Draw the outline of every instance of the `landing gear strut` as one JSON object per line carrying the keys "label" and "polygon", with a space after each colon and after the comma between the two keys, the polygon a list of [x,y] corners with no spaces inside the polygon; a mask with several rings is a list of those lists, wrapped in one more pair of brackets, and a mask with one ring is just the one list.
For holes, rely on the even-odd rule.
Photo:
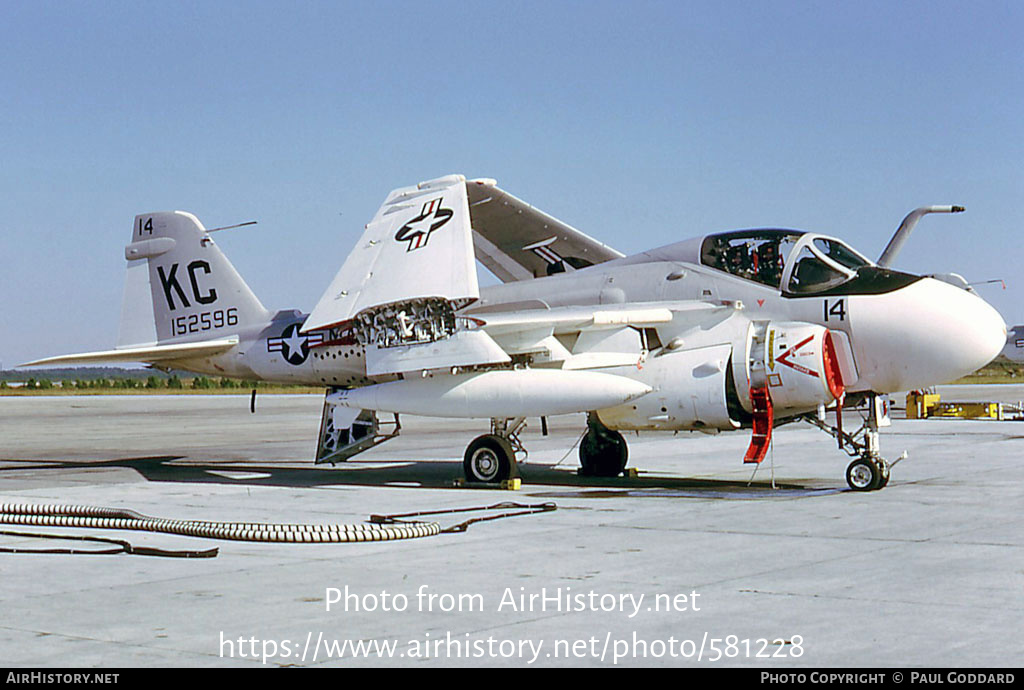
{"label": "landing gear strut", "polygon": [[518,433],[525,424],[525,418],[491,419],[491,433],[477,437],[468,446],[464,456],[464,474],[468,482],[492,484],[519,477],[517,454],[521,453],[525,459],[526,452],[518,438]]}
{"label": "landing gear strut", "polygon": [[823,420],[814,415],[807,415],[802,418],[838,439],[840,449],[855,458],[847,467],[846,476],[849,487],[856,491],[870,491],[884,488],[889,482],[891,468],[907,456],[906,451],[892,463],[880,456],[879,427],[887,424],[884,399],[876,394],[867,395],[868,413],[860,428],[851,435],[839,426],[830,426]]}
{"label": "landing gear strut", "polygon": [[628,447],[621,433],[607,428],[599,419],[595,413],[591,412],[587,415],[588,431],[580,442],[579,455],[581,466],[579,474],[587,476],[608,477],[616,477],[624,471],[628,458]]}

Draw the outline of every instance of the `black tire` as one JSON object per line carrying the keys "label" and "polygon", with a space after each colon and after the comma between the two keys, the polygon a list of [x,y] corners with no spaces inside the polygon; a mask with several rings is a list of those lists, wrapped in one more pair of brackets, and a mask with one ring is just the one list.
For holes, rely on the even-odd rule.
{"label": "black tire", "polygon": [[882,477],[883,473],[880,466],[874,462],[863,458],[859,458],[851,462],[846,471],[846,477],[849,487],[855,491],[871,491],[882,487]]}
{"label": "black tire", "polygon": [[877,489],[881,489],[885,487],[889,482],[890,476],[890,472],[887,466],[882,465],[880,469],[880,478],[878,484]]}
{"label": "black tire", "polygon": [[588,476],[607,477],[614,477],[620,475],[625,469],[628,459],[628,446],[624,438],[619,432],[611,430],[599,431],[591,428],[581,441],[579,451],[579,456],[581,467],[581,474]]}
{"label": "black tire", "polygon": [[477,483],[498,483],[510,477],[514,456],[514,452],[509,442],[505,439],[496,435],[488,434],[476,438],[468,446],[464,456],[464,472],[467,481]]}

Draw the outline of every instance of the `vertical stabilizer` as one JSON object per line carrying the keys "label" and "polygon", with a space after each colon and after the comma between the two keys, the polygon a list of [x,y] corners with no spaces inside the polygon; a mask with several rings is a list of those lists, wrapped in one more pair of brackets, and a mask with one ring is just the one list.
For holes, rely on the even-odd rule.
{"label": "vertical stabilizer", "polygon": [[124,291],[118,348],[134,347],[167,342],[185,342],[230,336],[245,325],[269,320],[270,315],[217,246],[199,220],[189,212],[176,211],[136,215],[131,241],[125,248],[125,257],[128,263]]}

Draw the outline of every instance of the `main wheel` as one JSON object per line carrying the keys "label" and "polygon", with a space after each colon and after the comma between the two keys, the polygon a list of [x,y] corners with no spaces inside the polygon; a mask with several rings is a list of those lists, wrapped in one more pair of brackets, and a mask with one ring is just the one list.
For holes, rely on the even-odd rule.
{"label": "main wheel", "polygon": [[514,452],[509,442],[498,435],[488,434],[476,438],[469,445],[464,456],[464,471],[467,481],[481,483],[497,483],[509,478],[514,458]]}
{"label": "main wheel", "polygon": [[580,444],[579,455],[581,466],[581,474],[602,477],[615,477],[622,473],[626,466],[628,458],[628,447],[626,441],[619,432],[611,430],[596,430],[592,427],[583,438]]}
{"label": "main wheel", "polygon": [[887,481],[887,475],[883,481],[883,470],[878,463],[863,458],[859,458],[851,462],[846,471],[846,477],[849,487],[856,491],[871,491],[882,487]]}

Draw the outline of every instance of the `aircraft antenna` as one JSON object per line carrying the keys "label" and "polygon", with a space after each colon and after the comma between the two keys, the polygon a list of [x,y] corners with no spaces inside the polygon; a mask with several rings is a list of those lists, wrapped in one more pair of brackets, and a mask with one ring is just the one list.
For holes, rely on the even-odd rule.
{"label": "aircraft antenna", "polygon": [[210,233],[221,230],[230,229],[252,225],[254,225],[259,222],[254,220],[232,225],[219,227],[207,229],[205,232]]}
{"label": "aircraft antenna", "polygon": [[1007,289],[1006,288],[1006,282],[1002,279],[991,279],[993,280],[978,281],[969,283],[970,287],[981,285],[993,284],[997,283],[1001,284],[1003,290]]}

